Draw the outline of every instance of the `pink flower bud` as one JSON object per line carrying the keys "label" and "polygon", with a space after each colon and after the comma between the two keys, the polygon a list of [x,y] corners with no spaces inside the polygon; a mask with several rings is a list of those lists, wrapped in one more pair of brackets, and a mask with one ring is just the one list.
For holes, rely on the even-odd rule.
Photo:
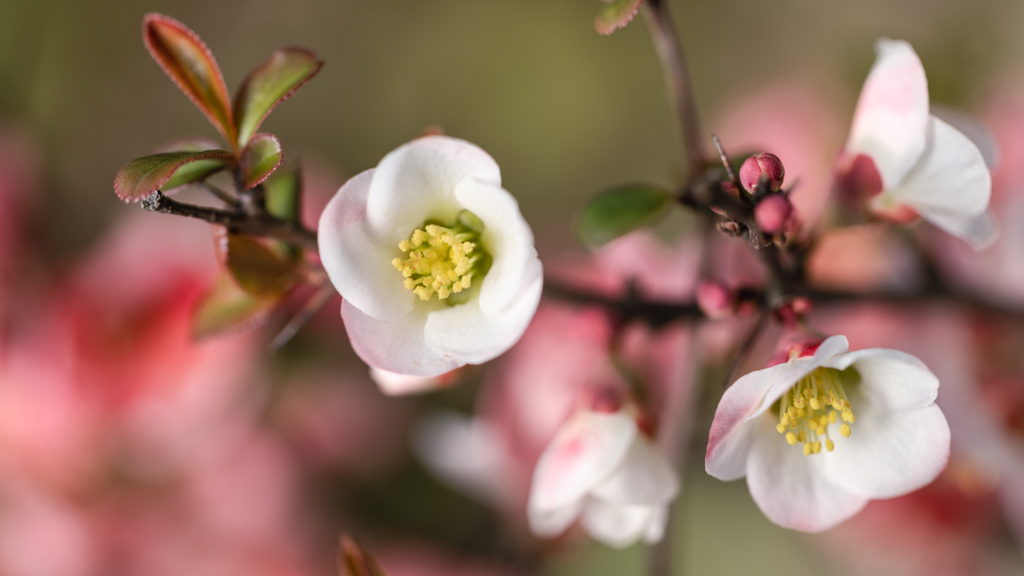
{"label": "pink flower bud", "polygon": [[729,316],[733,311],[733,296],[730,290],[718,282],[712,281],[701,281],[698,286],[696,296],[697,305],[706,316],[711,319],[720,319]]}
{"label": "pink flower bud", "polygon": [[762,153],[750,157],[742,164],[739,174],[741,183],[748,192],[753,192],[762,176],[767,177],[772,191],[780,190],[784,179],[785,171],[781,160],[775,155],[768,153]]}
{"label": "pink flower bud", "polygon": [[773,194],[762,199],[756,206],[754,210],[755,219],[762,232],[769,234],[776,234],[784,230],[789,219],[792,214],[793,208],[788,198],[780,194]]}

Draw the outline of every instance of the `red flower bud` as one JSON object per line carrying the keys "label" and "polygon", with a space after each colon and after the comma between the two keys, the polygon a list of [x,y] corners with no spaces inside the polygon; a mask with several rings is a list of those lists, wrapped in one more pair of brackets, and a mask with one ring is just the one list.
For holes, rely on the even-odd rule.
{"label": "red flower bud", "polygon": [[776,234],[784,230],[792,214],[793,208],[788,198],[781,194],[774,194],[763,198],[756,206],[754,210],[755,219],[762,232],[769,234]]}
{"label": "red flower bud", "polygon": [[706,316],[711,319],[720,319],[729,316],[733,310],[733,295],[730,290],[718,282],[712,281],[701,281],[698,285],[696,296],[697,305]]}
{"label": "red flower bud", "polygon": [[768,153],[761,153],[750,157],[742,164],[739,172],[740,182],[748,192],[753,192],[762,176],[767,178],[772,191],[780,190],[784,179],[785,171],[781,160],[775,155]]}

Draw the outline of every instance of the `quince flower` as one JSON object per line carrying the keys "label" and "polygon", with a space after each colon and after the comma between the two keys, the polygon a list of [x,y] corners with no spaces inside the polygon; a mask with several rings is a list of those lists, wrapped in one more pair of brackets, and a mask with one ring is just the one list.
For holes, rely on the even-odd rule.
{"label": "quince flower", "polygon": [[528,517],[531,529],[537,536],[552,537],[561,534],[578,518],[582,516],[582,526],[592,537],[611,546],[625,547],[642,538],[647,543],[659,542],[663,536],[669,505],[679,491],[678,480],[665,458],[638,427],[635,415],[625,407],[616,411],[580,410],[561,428],[540,458],[534,473],[528,504]]}
{"label": "quince flower", "polygon": [[946,466],[950,448],[950,429],[942,412],[934,403],[940,383],[919,359],[899,351],[876,348],[849,352],[847,338],[833,335],[819,344],[791,347],[788,361],[748,374],[736,381],[723,395],[712,423],[705,461],[707,473],[721,480],[734,480],[745,476],[753,499],[768,518],[781,526],[811,532],[824,531],[857,514],[870,500],[897,497],[929,484]]}
{"label": "quince flower", "polygon": [[443,136],[428,136],[409,142],[385,156],[376,168],[362,172],[345,183],[324,209],[319,226],[320,257],[331,281],[343,297],[341,314],[354,350],[371,367],[402,374],[436,377],[463,365],[486,362],[510,348],[523,334],[539,303],[542,284],[542,267],[534,248],[532,232],[521,215],[515,199],[501,187],[499,166],[485,151],[465,141]]}
{"label": "quince flower", "polygon": [[881,39],[876,46],[878,57],[861,91],[838,177],[840,188],[851,194],[870,196],[869,209],[880,217],[899,223],[909,223],[920,217],[948,233],[966,240],[978,250],[994,240],[996,232],[995,224],[986,213],[991,191],[991,177],[982,153],[969,138],[948,123],[930,114],[927,81],[922,63],[910,45],[904,41]]}

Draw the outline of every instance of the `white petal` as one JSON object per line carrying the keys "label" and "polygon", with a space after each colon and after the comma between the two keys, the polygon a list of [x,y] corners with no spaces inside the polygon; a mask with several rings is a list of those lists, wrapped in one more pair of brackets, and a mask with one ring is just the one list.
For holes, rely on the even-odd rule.
{"label": "white petal", "polygon": [[823,472],[825,461],[836,453],[824,453],[804,455],[800,445],[792,446],[774,428],[776,420],[766,416],[758,418],[758,428],[748,464],[747,481],[752,497],[764,514],[773,522],[783,527],[810,532],[818,532],[828,529],[853,516],[865,506],[868,499],[854,494],[829,481]]}
{"label": "white petal", "polygon": [[390,321],[377,320],[365,314],[345,299],[341,308],[342,317],[353,348],[362,360],[372,367],[383,369],[392,372],[422,376],[437,376],[464,365],[462,360],[440,352],[429,346],[424,335],[429,310],[445,304],[435,301],[421,303],[401,319]]}
{"label": "white petal", "polygon": [[433,390],[444,385],[438,376],[420,376],[397,373],[373,367],[369,370],[371,378],[383,393],[390,396],[396,396],[419,393]]}
{"label": "white petal", "polygon": [[584,504],[584,499],[580,499],[563,506],[546,509],[528,508],[528,519],[531,532],[535,535],[541,537],[554,537],[559,535],[567,529],[581,514]]}
{"label": "white petal", "polygon": [[937,379],[920,360],[913,356],[900,351],[880,348],[874,348],[855,351],[837,356],[826,362],[824,366],[844,370],[852,365],[860,376],[860,395],[891,410],[905,410],[926,406],[933,403],[937,395],[939,384]]}
{"label": "white petal", "polygon": [[624,548],[638,541],[649,533],[652,521],[654,521],[658,507],[654,506],[618,504],[604,501],[598,498],[591,498],[587,503],[583,511],[582,524],[584,528],[590,536],[607,545],[617,548]]}
{"label": "white petal", "polygon": [[962,218],[981,214],[988,207],[991,191],[991,175],[979,150],[969,139],[947,123],[934,117],[929,117],[927,145],[919,161],[898,186],[888,188],[885,193],[898,202],[911,206],[927,220],[932,222],[934,217]]}
{"label": "white petal", "polygon": [[933,225],[951,235],[961,238],[969,243],[972,248],[977,251],[983,250],[993,245],[998,238],[1000,230],[991,209],[974,216],[951,216],[939,213],[931,213],[924,216]]}
{"label": "white petal", "polygon": [[319,219],[318,238],[321,261],[332,283],[346,301],[372,318],[380,320],[395,320],[407,314],[412,308],[414,295],[404,287],[402,275],[391,264],[392,259],[400,255],[396,241],[392,246],[374,242],[366,223],[366,201],[374,174],[372,169],[363,172],[348,180],[328,203]]}
{"label": "white petal", "polygon": [[481,308],[478,296],[466,303],[442,308],[430,313],[425,325],[426,343],[446,356],[459,359],[462,364],[471,363],[475,364],[488,361],[503,353],[516,343],[525,331],[540,301],[543,280],[542,267],[539,260],[534,259],[520,279],[523,283],[511,304],[496,314],[485,314]]}
{"label": "white petal", "polygon": [[989,128],[979,119],[972,115],[961,110],[946,106],[933,104],[930,111],[932,115],[946,122],[964,135],[978,148],[984,159],[987,167],[991,170],[999,164],[999,152],[995,137]]}
{"label": "white petal", "polygon": [[758,409],[751,415],[747,417],[748,421],[759,415],[769,408],[801,379],[826,362],[829,358],[844,353],[848,350],[848,339],[844,336],[831,336],[822,342],[812,356],[794,359],[787,363],[788,369],[780,373],[778,377],[766,393]]}
{"label": "white petal", "polygon": [[440,479],[487,504],[497,505],[505,501],[508,495],[505,471],[507,465],[505,448],[494,429],[482,422],[451,411],[430,414],[417,425],[412,444],[414,451],[421,461]]}
{"label": "white petal", "polygon": [[493,259],[491,267],[481,284],[480,307],[486,314],[494,314],[505,308],[515,297],[522,286],[522,277],[533,261],[537,260],[532,232],[520,213],[518,204],[513,196],[499,186],[472,178],[466,178],[456,188],[455,193],[459,203],[483,221],[485,225],[481,240]]}
{"label": "white petal", "polygon": [[591,490],[606,478],[622,461],[637,434],[637,428],[633,417],[623,412],[609,414],[584,411],[578,413],[561,428],[539,459],[533,476],[529,501],[530,512],[544,512],[560,509],[580,500]]}
{"label": "white petal", "polygon": [[710,430],[705,462],[706,472],[712,476],[725,481],[738,479],[745,475],[748,453],[756,426],[754,422],[749,422],[745,419],[758,408],[764,395],[781,374],[789,369],[787,363],[746,374],[730,386],[723,395],[717,408]]}
{"label": "white petal", "polygon": [[447,222],[452,222],[461,207],[455,196],[455,187],[466,178],[474,178],[500,187],[500,171],[498,165],[485,151],[466,141],[443,136],[431,136],[416,139],[396,149],[383,158],[376,168],[367,203],[367,219],[374,234],[383,244],[394,245],[408,238],[413,231],[431,219]]}
{"label": "white petal", "polygon": [[873,159],[886,188],[890,189],[900,183],[924,150],[929,109],[927,81],[922,64],[910,45],[906,42],[883,39],[876,44],[878,56],[861,92],[852,125],[847,147],[848,152],[866,154]]}
{"label": "white petal", "polygon": [[668,504],[665,504],[655,507],[653,516],[648,526],[648,530],[644,536],[644,542],[648,544],[654,544],[659,542],[664,538],[666,526],[668,521],[670,508]]}
{"label": "white petal", "polygon": [[835,449],[827,460],[825,472],[830,481],[853,493],[869,499],[888,498],[903,495],[929,484],[945,467],[948,461],[950,446],[950,431],[946,420],[938,406],[932,405],[907,411],[892,411],[869,403],[859,410],[854,404],[857,420],[852,426],[852,435],[848,438],[834,434]]}
{"label": "white petal", "polygon": [[622,504],[641,504],[645,505],[662,504],[674,498],[678,492],[679,484],[677,477],[665,458],[650,442],[644,435],[638,434],[621,463],[611,475],[592,490],[591,495],[604,501]]}

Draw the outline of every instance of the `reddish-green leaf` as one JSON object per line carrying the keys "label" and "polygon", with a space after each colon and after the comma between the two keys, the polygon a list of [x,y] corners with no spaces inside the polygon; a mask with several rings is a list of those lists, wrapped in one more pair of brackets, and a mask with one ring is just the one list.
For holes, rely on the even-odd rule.
{"label": "reddish-green leaf", "polygon": [[301,170],[297,167],[293,169],[277,171],[262,184],[265,191],[265,205],[268,213],[282,221],[294,223],[298,222],[301,214],[302,178]]}
{"label": "reddish-green leaf", "polygon": [[263,182],[276,170],[283,160],[283,151],[279,140],[273,135],[266,133],[259,133],[254,135],[248,144],[243,150],[240,156],[239,166],[242,176],[243,183],[246,188],[251,188]]}
{"label": "reddish-green leaf", "polygon": [[199,303],[193,319],[193,336],[197,339],[207,338],[219,335],[244,333],[254,330],[264,324],[279,301],[279,297],[263,297],[255,296],[241,289],[227,274],[219,277],[215,284]]}
{"label": "reddish-green leaf", "polygon": [[238,145],[243,148],[255,133],[261,123],[275,106],[289,97],[300,87],[318,73],[323,64],[313,53],[305,49],[289,47],[276,50],[269,60],[251,71],[243,81],[235,98],[234,115],[238,133]]}
{"label": "reddish-green leaf", "polygon": [[[210,150],[198,152],[174,152],[151,155],[133,160],[120,169],[115,178],[114,189],[118,196],[126,202],[137,201],[146,197],[158,189],[170,189],[201,178],[234,162],[234,157],[228,152],[221,150]],[[179,170],[186,166],[201,161],[205,162],[194,169],[188,169],[179,174]]]}
{"label": "reddish-green leaf", "polygon": [[185,25],[167,16],[153,13],[145,15],[143,22],[143,40],[151,55],[178,86],[200,109],[211,121],[233,148],[236,144],[236,131],[227,89],[221,72],[211,52],[199,37]]}
{"label": "reddish-green leaf", "polygon": [[202,136],[195,136],[191,137],[180,137],[167,142],[154,150],[154,154],[158,153],[177,152],[195,152],[220,149],[221,144],[210,138]]}
{"label": "reddish-green leaf", "polygon": [[248,236],[226,233],[220,238],[219,245],[221,258],[230,274],[241,288],[250,294],[259,297],[275,297],[285,293],[299,281],[300,277],[294,262],[290,262],[255,238]]}
{"label": "reddish-green leaf", "polygon": [[340,539],[337,558],[339,573],[343,576],[387,576],[385,572],[381,569],[376,559],[362,548],[347,534],[343,534]]}
{"label": "reddish-green leaf", "polygon": [[639,10],[643,0],[614,0],[602,8],[595,19],[594,26],[597,32],[603,35],[608,35],[630,23]]}

